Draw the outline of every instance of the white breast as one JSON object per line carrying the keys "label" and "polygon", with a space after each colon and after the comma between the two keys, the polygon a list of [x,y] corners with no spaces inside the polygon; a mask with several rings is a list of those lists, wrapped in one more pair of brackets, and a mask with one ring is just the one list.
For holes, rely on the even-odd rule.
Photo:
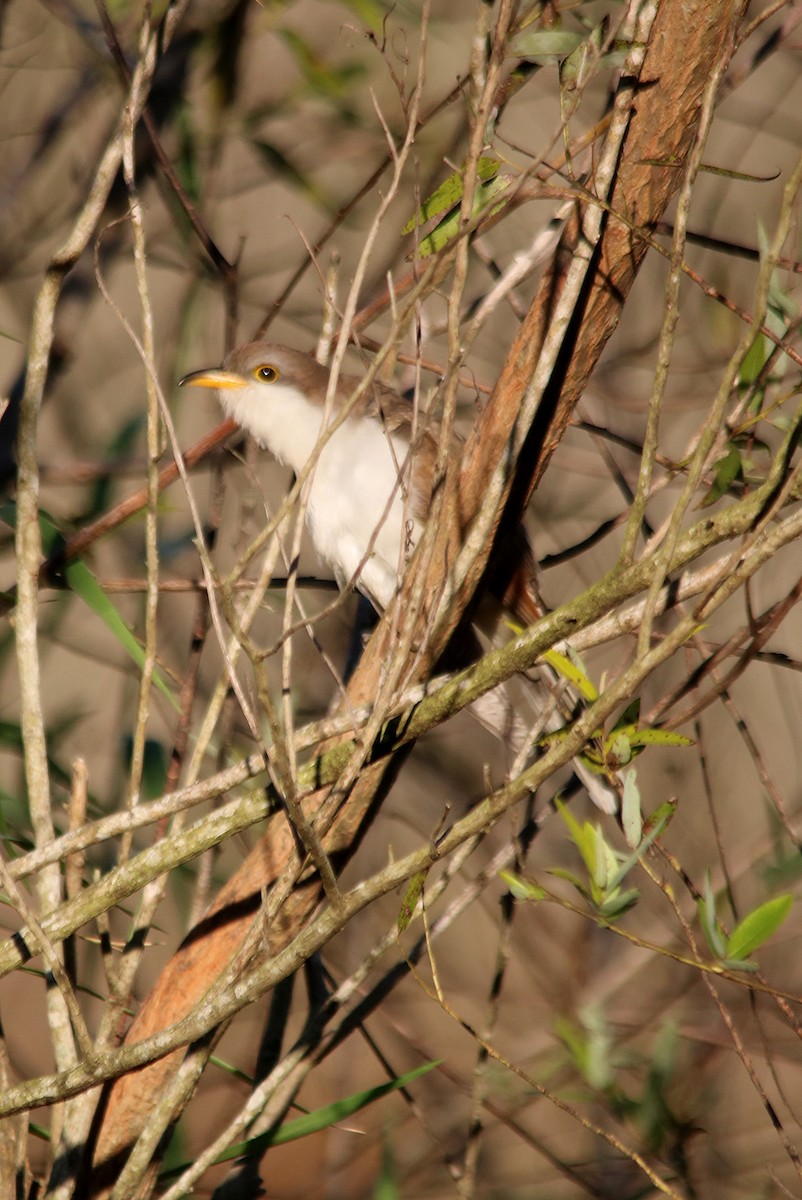
{"label": "white breast", "polygon": [[[378,419],[361,417],[349,419],[332,434],[314,466],[308,499],[307,522],[318,554],[331,565],[339,586],[344,587],[358,574],[356,586],[381,608],[386,607],[396,590],[399,574],[419,534],[421,525],[412,517],[405,489],[398,480],[408,477],[407,443],[397,436],[391,439]],[[296,387],[279,382],[268,386],[255,383],[243,389],[221,390],[220,399],[225,411],[286,465],[299,474],[312,455],[320,435],[323,414],[319,405],[312,404]]]}
{"label": "white breast", "polygon": [[406,490],[401,484],[409,468],[405,458],[408,448],[400,438],[391,441],[379,421],[367,417],[348,421],[334,433],[322,452],[315,469],[309,497],[307,520],[318,552],[332,565],[339,585],[343,588],[358,572],[357,587],[381,608],[387,607],[396,589],[399,576],[420,532],[419,523],[412,517]]}

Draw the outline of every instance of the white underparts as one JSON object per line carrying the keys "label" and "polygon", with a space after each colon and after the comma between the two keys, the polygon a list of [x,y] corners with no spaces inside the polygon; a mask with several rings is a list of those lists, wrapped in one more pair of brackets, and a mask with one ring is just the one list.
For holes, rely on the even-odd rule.
{"label": "white underparts", "polygon": [[[306,520],[318,554],[333,568],[338,584],[343,588],[357,575],[357,587],[382,609],[387,606],[396,589],[400,572],[420,533],[420,525],[412,516],[406,481],[408,477],[408,443],[401,435],[388,435],[379,419],[361,416],[348,419],[330,435],[313,466],[308,486]],[[220,391],[222,408],[285,465],[300,475],[315,451],[321,435],[323,410],[292,384],[254,382],[247,387]]]}

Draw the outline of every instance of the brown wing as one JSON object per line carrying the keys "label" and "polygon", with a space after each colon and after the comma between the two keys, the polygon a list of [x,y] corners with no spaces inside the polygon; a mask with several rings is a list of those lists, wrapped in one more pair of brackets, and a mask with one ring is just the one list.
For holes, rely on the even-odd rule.
{"label": "brown wing", "polygon": [[[434,474],[439,444],[439,424],[436,420],[421,416],[420,427],[415,430],[415,443],[413,448],[411,474],[411,503],[413,516],[421,522],[425,521],[430,507]],[[401,436],[407,444],[411,438],[414,412],[412,403],[396,391],[377,381],[365,398],[364,414],[380,418],[388,434]]]}

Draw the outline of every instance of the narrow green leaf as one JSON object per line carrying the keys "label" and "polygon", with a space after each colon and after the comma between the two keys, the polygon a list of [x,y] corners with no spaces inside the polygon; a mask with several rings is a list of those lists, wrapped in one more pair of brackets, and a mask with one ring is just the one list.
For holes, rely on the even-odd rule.
{"label": "narrow green leaf", "polygon": [[283,27],[276,31],[290,49],[309,89],[314,93],[330,101],[348,95],[355,85],[356,80],[362,77],[365,72],[364,66],[353,60],[334,67],[313,48],[312,44],[294,30]]}
{"label": "narrow green leaf", "polygon": [[[464,188],[464,172],[454,172],[422,203],[419,210],[406,224],[402,230],[402,236],[411,233],[414,228],[450,210],[461,202]],[[477,174],[480,181],[485,182],[495,178],[501,165],[499,160],[488,157],[481,157],[477,163]]]}
{"label": "narrow green leaf", "polygon": [[783,324],[785,319],[794,322],[798,321],[800,312],[798,303],[779,286],[779,272],[774,272],[771,281],[768,301],[770,310],[770,316],[776,318],[768,324],[774,327],[774,331],[780,334],[784,332]]}
{"label": "narrow green leaf", "polygon": [[595,879],[596,865],[596,830],[590,822],[586,822],[582,826],[565,805],[558,799],[556,805],[559,813],[567,827],[572,840],[579,851],[590,877]]}
{"label": "narrow green leaf", "polygon": [[[584,748],[581,753],[576,757],[594,774],[607,777],[609,772],[608,766],[601,752],[592,744],[592,743],[588,743]],[[565,736],[571,730],[567,729]]]}
{"label": "narrow green leaf", "polygon": [[619,887],[629,872],[657,838],[665,829],[675,810],[675,805],[668,803],[659,808],[650,818],[648,832],[633,851],[620,862],[617,872],[609,883],[610,892]]}
{"label": "narrow green leaf", "polygon": [[722,958],[720,961],[720,965],[725,968],[732,971],[750,972],[753,973],[759,970],[758,964],[746,960]]}
{"label": "narrow green leaf", "polygon": [[543,900],[547,894],[543,888],[533,881],[526,880],[509,871],[502,870],[499,874],[507,885],[512,895],[516,900],[535,901]]}
{"label": "narrow green leaf", "polygon": [[648,838],[652,840],[654,837],[659,836],[671,821],[676,813],[677,807],[677,801],[669,801],[663,802],[646,820],[644,826],[644,830]]}
{"label": "narrow green leaf", "polygon": [[[9,749],[22,755],[24,749],[21,726],[17,723],[0,720],[0,749]],[[47,757],[48,769],[53,778],[68,789],[71,782],[71,772],[63,766],[49,753]],[[48,737],[48,745],[52,744],[52,737]],[[18,802],[23,802],[21,797]]]}
{"label": "narrow green leaf", "polygon": [[429,1062],[391,1081],[352,1095],[285,1123],[277,1130],[268,1132],[231,1147],[220,1155],[214,1162],[221,1163],[239,1157],[247,1152],[252,1153],[301,1138],[329,1127],[349,1117],[388,1094],[406,1086],[441,1064],[443,1059]]}
{"label": "narrow green leaf", "polygon": [[793,896],[785,894],[765,902],[746,916],[737,926],[727,941],[724,956],[729,959],[741,961],[747,958],[761,945],[778,930],[789,915],[793,902]]}
{"label": "narrow green leaf", "polygon": [[237,1080],[246,1084],[252,1089],[255,1085],[255,1081],[253,1076],[216,1055],[211,1055],[209,1061],[215,1067]]}
{"label": "narrow green leaf", "polygon": [[739,384],[743,387],[749,387],[756,381],[767,359],[767,341],[759,332],[743,360],[739,372]]}
{"label": "narrow green leaf", "polygon": [[586,700],[591,703],[598,699],[598,692],[594,685],[577,663],[557,650],[551,649],[544,653],[543,658],[552,668],[558,674],[567,680],[582,696]]}
{"label": "narrow green leaf", "polygon": [[701,927],[710,948],[715,957],[720,959],[724,956],[725,944],[716,914],[715,898],[713,894],[709,871],[706,875],[704,894],[697,902],[697,907]]}
{"label": "narrow green leaf", "polygon": [[667,730],[650,728],[639,729],[631,739],[634,746],[645,747],[651,745],[682,747],[687,747],[694,744],[693,739],[684,735]]}
{"label": "narrow green leaf", "polygon": [[701,502],[700,507],[704,508],[713,504],[730,490],[732,484],[743,477],[743,466],[740,450],[733,442],[729,442],[727,451],[721,459],[717,462],[714,480],[709,490]]}
{"label": "narrow green leaf", "polygon": [[174,155],[174,166],[184,189],[189,197],[196,206],[201,206],[203,185],[202,180],[203,172],[198,151],[198,141],[194,121],[195,107],[185,99],[176,105],[174,115],[174,123],[178,136],[178,148]]}
{"label": "narrow green leaf", "polygon": [[549,748],[554,745],[557,745],[567,737],[571,729],[570,725],[566,725],[558,729],[542,735],[538,739],[538,745],[544,748]]}
{"label": "narrow green leaf", "polygon": [[397,934],[402,934],[410,923],[423,893],[425,882],[428,872],[428,867],[412,877],[408,885],[397,920]]}
{"label": "narrow green leaf", "polygon": [[[461,216],[460,208],[456,207],[436,225],[432,231],[420,240],[417,249],[419,258],[425,258],[446,246],[459,232]],[[501,210],[502,202],[492,204],[493,200],[507,191],[510,185],[510,177],[494,178],[487,183],[480,184],[475,193],[472,211],[474,215],[486,210],[491,214]]]}
{"label": "narrow green leaf", "polygon": [[702,163],[700,166],[700,171],[728,179],[747,182],[760,183],[771,182],[777,179],[780,174],[779,170],[769,175],[759,175],[739,171],[732,168],[725,168],[716,166],[712,164]]}
{"label": "narrow green leaf", "polygon": [[598,1091],[602,1091],[612,1083],[613,1072],[610,1054],[612,1046],[609,1028],[600,1007],[595,1005],[591,1005],[584,1008],[581,1013],[581,1018],[587,1037],[586,1079],[589,1085]]}
{"label": "narrow green leaf", "polygon": [[590,896],[582,880],[575,874],[569,870],[563,868],[556,867],[548,869],[548,874],[571,883],[584,898],[589,900]]}
{"label": "narrow green leaf", "polygon": [[[161,742],[153,738],[145,738],[140,789],[141,796],[146,799],[155,799],[164,794],[167,779],[168,765],[168,760],[165,748]],[[126,769],[130,769],[133,744],[133,738],[127,735],[123,740]]]}
{"label": "narrow green leaf", "polygon": [[615,890],[599,907],[599,912],[606,920],[613,921],[635,906],[639,898],[639,891],[634,888],[623,892]]}
{"label": "narrow green leaf", "polygon": [[[104,445],[101,459],[111,463],[128,458],[134,451],[135,446],[146,425],[146,414],[140,411],[124,421]],[[111,506],[113,489],[116,484],[116,474],[113,469],[99,477],[89,490],[89,499],[81,515],[82,522],[89,522],[105,511]],[[189,190],[186,180],[182,178],[185,188]]]}
{"label": "narrow green leaf", "polygon": [[643,822],[640,796],[635,768],[631,768],[623,776],[623,793],[621,809],[622,827],[628,845],[632,848],[638,847],[643,833]]}
{"label": "narrow green leaf", "polygon": [[599,891],[603,892],[607,889],[609,880],[614,876],[618,867],[618,861],[615,853],[607,842],[600,825],[596,825],[593,829],[594,865],[592,872],[593,881]]}

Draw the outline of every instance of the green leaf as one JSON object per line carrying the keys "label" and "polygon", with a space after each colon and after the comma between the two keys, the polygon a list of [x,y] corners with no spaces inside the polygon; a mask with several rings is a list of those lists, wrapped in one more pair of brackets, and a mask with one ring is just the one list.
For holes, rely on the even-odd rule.
{"label": "green leaf", "polygon": [[526,880],[509,871],[502,870],[499,874],[507,885],[512,895],[516,900],[529,901],[540,901],[547,897],[546,891],[534,881]]}
{"label": "green leaf", "polygon": [[[167,779],[168,765],[168,760],[165,748],[159,741],[153,738],[146,738],[144,746],[140,792],[143,797],[149,800],[154,799],[164,794]],[[123,740],[123,751],[125,756],[126,768],[130,768],[133,745],[133,739],[127,735]]]}
{"label": "green leaf", "polygon": [[577,1026],[565,1018],[558,1018],[555,1022],[555,1031],[565,1047],[576,1069],[588,1084],[599,1092],[611,1086],[613,1079],[613,1067],[611,1059],[612,1046],[609,1028],[600,1009],[595,1006],[588,1006],[581,1011],[582,1027]]}
{"label": "green leaf", "polygon": [[[610,772],[609,771],[608,765],[603,756],[599,751],[592,743],[588,743],[577,757],[593,774],[608,777]],[[567,736],[571,729],[567,726],[563,736]]]}
{"label": "green leaf", "polygon": [[428,872],[428,867],[412,877],[408,885],[397,920],[397,934],[402,934],[410,923],[423,893],[425,882]]}
{"label": "green leaf", "polygon": [[617,890],[611,893],[599,907],[600,915],[611,921],[621,916],[635,905],[639,898],[639,892],[636,888],[622,892]]}
{"label": "green leaf", "polygon": [[[125,421],[104,446],[101,458],[112,463],[118,460],[123,460],[132,454],[136,443],[146,424],[146,415],[140,411]],[[111,507],[112,493],[117,481],[115,472],[111,470],[102,475],[90,489],[88,503],[81,515],[81,521],[88,523]],[[186,181],[182,180],[187,188]]]}
{"label": "green leaf", "polygon": [[722,958],[720,961],[721,966],[731,971],[751,972],[753,973],[758,971],[758,965],[746,960]]}
{"label": "green leaf", "polygon": [[756,337],[741,364],[739,375],[739,384],[743,387],[749,387],[756,381],[768,357],[767,342],[764,336],[759,333]]}
{"label": "green leaf", "polygon": [[581,825],[565,805],[557,798],[556,806],[559,813],[567,827],[572,840],[578,849],[590,877],[595,878],[596,868],[597,835],[595,827],[588,821]]}
{"label": "green leaf", "polygon": [[628,856],[623,858],[616,873],[611,880],[609,886],[611,892],[621,884],[629,872],[657,838],[662,834],[673,814],[675,807],[670,804],[664,805],[650,818],[648,831],[645,836]]}
{"label": "green leaf", "polygon": [[309,1135],[336,1124],[388,1094],[406,1086],[441,1064],[443,1059],[429,1062],[391,1081],[352,1095],[285,1123],[277,1130],[268,1132],[231,1147],[220,1155],[214,1162],[222,1163],[241,1156],[247,1152],[251,1154],[275,1145],[283,1144]]}
{"label": "green leaf", "polygon": [[740,450],[733,442],[729,442],[727,451],[721,459],[716,463],[716,472],[713,483],[699,506],[703,508],[713,504],[730,490],[732,484],[743,477],[743,466]]}
{"label": "green leaf", "polygon": [[[420,209],[406,224],[402,230],[402,235],[407,235],[417,226],[424,224],[429,220],[457,206],[461,201],[464,188],[464,172],[454,172],[422,203]],[[479,180],[485,182],[495,178],[501,165],[499,161],[488,157],[481,157],[477,163],[477,173]]]}
{"label": "green leaf", "polygon": [[566,1048],[575,1066],[584,1077],[586,1073],[587,1059],[587,1051],[586,1040],[580,1030],[570,1021],[563,1017],[558,1017],[554,1024],[555,1032]]}
{"label": "green leaf", "polygon": [[[419,258],[425,258],[445,247],[459,233],[461,214],[460,207],[456,207],[441,220],[430,233],[420,239],[417,249]],[[488,182],[480,184],[475,191],[472,212],[476,215],[486,210],[491,214],[500,210],[503,206],[501,201],[493,203],[496,198],[505,194],[510,185],[510,177],[492,179]]]}
{"label": "green leaf", "polygon": [[716,904],[708,871],[705,880],[704,896],[697,901],[697,909],[702,930],[710,948],[715,957],[719,959],[723,958],[726,947],[722,933],[716,914]]}
{"label": "green leaf", "polygon": [[780,172],[774,172],[769,175],[760,175],[739,171],[733,168],[729,168],[719,167],[713,164],[703,163],[700,166],[700,171],[728,179],[746,182],[761,183],[771,182],[779,177]]}
{"label": "green leaf", "polygon": [[551,649],[543,653],[543,658],[554,671],[568,681],[582,696],[586,700],[591,703],[598,699],[598,692],[594,685],[584,672],[580,664],[557,650]]}
{"label": "green leaf", "polygon": [[583,883],[576,874],[564,868],[555,867],[549,869],[547,873],[555,877],[563,879],[573,885],[585,899],[590,900],[590,896],[586,888]]}
{"label": "green leaf", "polygon": [[619,865],[617,856],[606,840],[600,825],[593,827],[594,839],[595,862],[592,872],[592,879],[600,893],[605,893],[610,886],[610,880],[615,877]]}
{"label": "green leaf", "polygon": [[673,1144],[677,1123],[672,1114],[668,1099],[668,1090],[676,1072],[679,1040],[676,1022],[671,1020],[664,1023],[659,1035],[648,1056],[646,1076],[642,1093],[637,1105],[636,1119],[645,1136],[651,1153],[659,1153],[663,1147]]}
{"label": "green leaf", "polygon": [[211,1055],[209,1061],[213,1065],[218,1069],[229,1075],[234,1079],[244,1083],[251,1089],[256,1085],[253,1076],[216,1055]]}
{"label": "green leaf", "polygon": [[644,831],[649,838],[653,841],[652,831],[657,831],[653,836],[658,836],[667,826],[673,818],[676,812],[677,806],[677,801],[669,800],[660,805],[646,820],[644,826]]}
{"label": "green leaf", "polygon": [[723,957],[741,962],[746,959],[761,945],[778,930],[789,915],[793,902],[793,896],[785,894],[765,902],[746,916],[737,926],[727,941]]}
{"label": "green leaf", "polygon": [[598,757],[603,771],[615,771],[626,765],[643,751],[645,747],[653,745],[685,747],[693,744],[693,740],[684,735],[667,730],[637,727],[638,701],[634,701],[619,718],[610,734],[603,739],[602,754]]}
{"label": "green leaf", "polygon": [[178,146],[173,159],[176,172],[184,189],[191,200],[199,208],[202,202],[202,165],[199,160],[198,143],[194,122],[195,110],[193,105],[185,99],[176,105],[174,112],[174,123],[178,137]]}
{"label": "green leaf", "polygon": [[636,772],[633,767],[623,775],[623,794],[621,808],[622,827],[628,845],[632,848],[639,846],[643,833],[643,821],[640,795],[637,780]]}
{"label": "green leaf", "polygon": [[667,730],[652,728],[639,729],[631,739],[633,745],[643,747],[651,745],[656,745],[682,747],[687,747],[694,744],[694,740],[688,736]]}

